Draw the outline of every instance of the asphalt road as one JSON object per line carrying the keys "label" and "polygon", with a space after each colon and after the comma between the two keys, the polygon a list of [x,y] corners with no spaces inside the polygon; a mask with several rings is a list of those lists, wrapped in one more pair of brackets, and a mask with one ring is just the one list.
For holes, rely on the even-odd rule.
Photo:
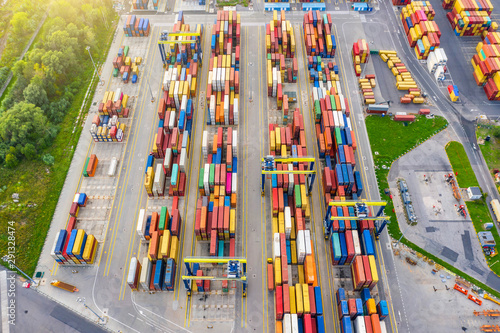
{"label": "asphalt road", "polygon": [[[10,280],[7,288],[14,291],[14,297],[8,297],[9,305],[14,299],[15,309],[15,314],[14,325],[8,325],[2,329],[2,333],[15,332],[33,332],[37,331],[42,332],[97,332],[109,332],[88,319],[83,317],[76,312],[69,309],[67,307],[48,298],[34,289],[27,289],[22,287],[23,282],[19,278],[15,278],[15,288],[10,287]],[[10,272],[1,267],[0,270],[0,280],[10,277]],[[2,289],[3,284],[0,282],[0,292],[2,295],[2,299],[7,296]],[[2,312],[6,309],[2,308]]]}

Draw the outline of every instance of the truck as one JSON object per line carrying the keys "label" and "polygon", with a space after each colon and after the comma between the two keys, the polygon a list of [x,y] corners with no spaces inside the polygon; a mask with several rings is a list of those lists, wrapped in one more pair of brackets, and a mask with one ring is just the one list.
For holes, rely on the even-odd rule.
{"label": "truck", "polygon": [[72,292],[78,292],[79,290],[74,286],[64,282],[56,280],[51,281],[51,285],[67,291]]}
{"label": "truck", "polygon": [[284,96],[285,94],[288,98],[288,103],[296,103],[297,101],[297,94],[296,92],[288,91],[286,92],[284,92]]}

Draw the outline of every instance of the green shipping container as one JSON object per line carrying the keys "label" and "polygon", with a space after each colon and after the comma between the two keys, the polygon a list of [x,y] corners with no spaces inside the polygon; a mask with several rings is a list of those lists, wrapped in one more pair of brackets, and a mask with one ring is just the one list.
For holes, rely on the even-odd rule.
{"label": "green shipping container", "polygon": [[337,109],[335,101],[335,99],[334,95],[330,95],[330,98],[332,111],[336,111]]}
{"label": "green shipping container", "polygon": [[335,136],[338,147],[340,145],[342,145],[342,139],[340,131],[340,128],[339,127],[335,127]]}
{"label": "green shipping container", "polygon": [[200,168],[199,180],[198,187],[199,189],[203,189],[204,187],[204,168]]}
{"label": "green shipping container", "polygon": [[129,50],[129,46],[125,46],[124,49],[123,56],[126,57],[127,57]]}
{"label": "green shipping container", "polygon": [[168,214],[168,210],[167,207],[161,207],[160,218],[159,217],[158,229],[161,230],[167,230],[168,228],[168,222],[166,219]]}
{"label": "green shipping container", "polygon": [[321,119],[321,111],[320,102],[321,101],[318,100],[314,101],[314,107],[315,115],[315,119],[317,120]]}
{"label": "green shipping container", "polygon": [[210,164],[209,182],[210,187],[211,186],[214,186],[215,180],[214,181],[215,173],[215,164],[211,163],[213,164]]}
{"label": "green shipping container", "polygon": [[301,202],[301,196],[300,185],[295,185],[294,188],[295,203],[295,207],[300,208],[302,207]]}
{"label": "green shipping container", "polygon": [[219,240],[218,251],[218,255],[219,257],[223,257],[224,255],[224,242],[223,240]]}
{"label": "green shipping container", "polygon": [[89,177],[88,172],[87,174],[87,169],[90,159],[90,157],[87,157],[83,170],[83,176],[85,177]]}
{"label": "green shipping container", "polygon": [[119,71],[118,67],[117,69],[116,67],[113,71],[113,77],[118,77]]}

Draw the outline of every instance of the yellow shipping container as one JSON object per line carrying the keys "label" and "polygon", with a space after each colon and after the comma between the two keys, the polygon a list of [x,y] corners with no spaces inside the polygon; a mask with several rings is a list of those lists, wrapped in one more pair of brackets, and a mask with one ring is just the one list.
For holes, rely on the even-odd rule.
{"label": "yellow shipping container", "polygon": [[164,230],[163,234],[161,237],[160,244],[159,259],[164,259],[164,260],[168,259],[170,250],[170,246],[171,238],[170,230],[166,229],[168,230]]}
{"label": "yellow shipping container", "polygon": [[300,187],[301,193],[302,209],[303,209],[307,210],[309,205],[308,204],[308,199],[306,189],[304,184],[301,184]]}
{"label": "yellow shipping container", "polygon": [[290,312],[291,314],[295,314],[297,313],[296,300],[295,291],[295,287],[293,286],[289,286],[289,292],[290,308]]}
{"label": "yellow shipping container", "polygon": [[[235,209],[231,209],[230,212],[230,224],[229,228],[230,234],[234,234],[235,232],[236,215],[236,211]],[[224,186],[223,186],[224,188],[226,187]]]}
{"label": "yellow shipping container", "polygon": [[281,233],[285,233],[284,215],[284,213],[283,212],[279,212],[278,215],[278,232]]}
{"label": "yellow shipping container", "polygon": [[274,272],[275,282],[275,286],[279,286],[282,284],[281,277],[281,260],[280,258],[276,258],[274,262]]}
{"label": "yellow shipping container", "polygon": [[371,298],[366,301],[366,307],[369,315],[371,315],[377,313],[377,307],[376,309],[375,299]]}
{"label": "yellow shipping container", "polygon": [[71,252],[76,256],[76,255],[80,255],[82,245],[83,246],[84,246],[83,241],[83,239],[85,235],[85,231],[82,229],[78,229],[74,244],[74,245]]}
{"label": "yellow shipping container", "polygon": [[273,236],[276,233],[278,233],[278,221],[277,217],[273,217],[272,220],[272,226]]}
{"label": "yellow shipping container", "polygon": [[94,235],[88,235],[87,238],[84,249],[83,255],[83,259],[89,262],[89,264],[92,264],[93,263],[92,252],[96,252],[91,250],[93,250],[93,247],[96,240]]}
{"label": "yellow shipping container", "polygon": [[307,283],[302,285],[303,299],[303,306],[304,314],[309,314],[310,312],[310,306],[309,291]]}
{"label": "yellow shipping container", "polygon": [[[295,265],[297,264],[296,244],[296,242],[295,240],[291,240],[290,243],[291,259],[291,263]],[[293,222],[292,225],[293,227]]]}
{"label": "yellow shipping container", "polygon": [[299,316],[301,316],[304,312],[304,303],[303,296],[302,285],[303,284],[299,283],[295,285],[296,306],[296,311]]}
{"label": "yellow shipping container", "polygon": [[276,151],[276,142],[275,144],[276,137],[276,133],[274,130],[270,132],[270,150],[272,151]]}
{"label": "yellow shipping container", "polygon": [[170,249],[169,258],[172,258],[177,264],[177,255],[179,247],[179,240],[177,236],[170,236],[171,240]]}
{"label": "yellow shipping container", "polygon": [[379,280],[377,268],[376,264],[375,257],[374,255],[370,255],[369,258],[370,267],[372,278],[374,284],[377,284]]}

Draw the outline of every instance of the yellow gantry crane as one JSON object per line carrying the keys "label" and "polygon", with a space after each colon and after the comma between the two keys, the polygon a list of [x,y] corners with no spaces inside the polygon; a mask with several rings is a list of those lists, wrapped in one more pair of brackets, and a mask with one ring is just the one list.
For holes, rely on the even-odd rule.
{"label": "yellow gantry crane", "polygon": [[[390,216],[384,216],[383,212],[387,203],[388,202],[382,201],[349,200],[343,200],[339,201],[330,201],[327,207],[326,215],[323,222],[324,226],[324,238],[328,240],[332,232],[333,220],[368,220],[381,221],[381,223],[375,231],[375,237],[378,239],[385,226],[390,220]],[[341,207],[343,206],[354,207],[354,210],[351,216],[342,216],[337,210],[336,214],[332,214],[332,207]],[[371,217],[368,207],[376,207],[380,207],[376,215]]]}
{"label": "yellow gantry crane", "polygon": [[[181,277],[187,292],[187,296],[191,296],[191,280],[231,281],[235,281],[242,282],[243,285],[242,296],[246,297],[247,282],[246,271],[247,258],[219,257],[185,257],[183,261],[186,268],[186,274]],[[220,277],[208,276],[197,276],[193,273],[194,267],[191,267],[191,264],[204,264],[227,264],[225,276]]]}
{"label": "yellow gantry crane", "polygon": [[[315,158],[311,157],[277,157],[269,155],[262,158],[262,178],[261,195],[264,196],[265,192],[265,181],[266,175],[291,174],[303,174],[307,175],[306,182],[307,180],[307,195],[309,196],[311,193],[315,178],[316,172],[314,169]],[[287,164],[294,163],[305,163],[303,162],[310,163],[308,170],[276,170],[276,163],[283,163]]]}
{"label": "yellow gantry crane", "polygon": [[[199,24],[196,28],[196,32],[171,32],[163,31],[160,36],[158,43],[159,48],[163,64],[167,66],[170,60],[171,56],[171,49],[165,50],[165,45],[180,44],[193,44],[200,63],[202,62],[201,37],[203,33],[203,25]],[[194,39],[190,39],[176,38],[177,37],[195,37]],[[183,60],[188,60],[186,59],[180,59]],[[186,54],[183,55],[186,56]]]}

